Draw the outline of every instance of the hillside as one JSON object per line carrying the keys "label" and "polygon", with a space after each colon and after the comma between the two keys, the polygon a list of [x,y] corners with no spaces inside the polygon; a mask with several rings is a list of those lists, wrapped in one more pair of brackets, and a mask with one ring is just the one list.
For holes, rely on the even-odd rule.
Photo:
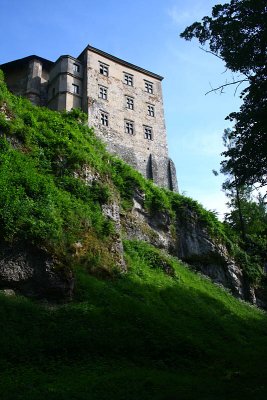
{"label": "hillside", "polygon": [[[1,253],[0,268],[2,293],[0,297],[1,328],[0,335],[1,394],[4,399],[154,399],[264,399],[267,393],[266,380],[267,352],[266,313],[233,297],[230,290],[240,297],[259,285],[263,278],[259,266],[237,247],[215,216],[190,199],[159,189],[121,161],[109,155],[90,129],[84,124],[85,116],[77,110],[62,114],[33,106],[25,100],[11,96],[0,77],[0,195]],[[174,255],[180,256],[200,270],[210,273],[213,280],[218,280],[217,267],[221,268],[220,277],[232,268],[229,279],[240,274],[240,280],[225,290],[180,262]]]}
{"label": "hillside", "polygon": [[129,270],[128,274],[114,280],[100,280],[81,269],[76,271],[77,281],[74,301],[64,306],[55,307],[36,304],[24,298],[6,297],[1,296],[1,393],[4,399],[126,399],[196,399],[249,399],[253,398],[264,399],[266,395],[266,360],[267,353],[266,314],[237,300],[227,293],[173,260],[168,260],[175,271],[174,276],[168,276],[157,266],[161,256],[147,245],[131,242],[125,246]]}

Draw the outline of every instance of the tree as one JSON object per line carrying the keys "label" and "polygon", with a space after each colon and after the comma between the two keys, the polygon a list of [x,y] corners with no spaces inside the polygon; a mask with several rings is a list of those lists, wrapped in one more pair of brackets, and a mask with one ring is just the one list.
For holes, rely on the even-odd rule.
{"label": "tree", "polygon": [[256,256],[258,260],[263,264],[266,260],[267,236],[267,209],[265,201],[260,194],[255,198],[252,194],[252,188],[244,186],[246,187],[238,187],[238,197],[235,189],[228,189],[227,196],[229,200],[227,204],[230,211],[225,216],[225,223],[231,227],[237,234],[241,240],[239,244],[246,252],[252,256]]}
{"label": "tree", "polygon": [[235,122],[234,128],[229,134],[229,139],[235,144],[222,153],[226,157],[221,164],[223,173],[228,173],[235,177],[233,185],[252,185],[257,183],[264,187],[267,183],[267,4],[266,0],[231,0],[230,3],[214,6],[212,10],[212,17],[206,16],[199,22],[195,22],[179,35],[186,40],[197,38],[202,46],[208,43],[209,51],[224,61],[227,68],[234,72],[241,72],[241,78],[231,83],[237,85],[247,81],[247,87],[242,91],[240,97],[244,100],[239,112],[232,113],[226,118]]}
{"label": "tree", "polygon": [[241,231],[239,209],[241,210],[242,216],[242,221],[245,230],[246,236],[257,235],[267,235],[267,210],[265,202],[260,194],[255,198],[253,198],[251,188],[247,187],[242,187],[244,188],[239,188],[239,198],[238,200],[235,192],[229,191],[227,195],[229,200],[228,204],[229,208],[229,212],[226,214],[225,219],[229,224],[235,231],[239,232]]}

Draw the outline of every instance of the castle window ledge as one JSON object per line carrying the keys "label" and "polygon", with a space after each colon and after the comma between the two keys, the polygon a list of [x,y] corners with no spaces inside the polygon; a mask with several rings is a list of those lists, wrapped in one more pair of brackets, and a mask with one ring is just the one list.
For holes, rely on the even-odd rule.
{"label": "castle window ledge", "polygon": [[73,73],[76,73],[74,74],[79,73],[80,73],[80,65],[75,63],[73,63]]}
{"label": "castle window ledge", "polygon": [[134,121],[129,120],[125,120],[124,122],[125,128],[125,133],[129,134],[130,135],[134,135],[135,133],[134,125]]}
{"label": "castle window ledge", "polygon": [[103,100],[108,100],[108,88],[104,86],[100,85],[99,86],[98,97]]}
{"label": "castle window ledge", "polygon": [[125,85],[133,87],[134,85],[133,79],[133,75],[128,73],[124,72],[124,80],[123,82]]}
{"label": "castle window ledge", "polygon": [[154,89],[153,84],[152,82],[145,80],[144,79],[145,88],[145,92],[149,93],[147,94],[152,94],[154,93]]}
{"label": "castle window ledge", "polygon": [[147,116],[151,117],[155,117],[155,106],[150,104],[148,104],[147,107]]}
{"label": "castle window ledge", "polygon": [[104,111],[101,110],[100,112],[100,116],[101,126],[104,127],[108,127],[109,125],[109,114]]}
{"label": "castle window ledge", "polygon": [[152,141],[153,139],[153,131],[152,127],[144,125],[143,127],[144,131],[144,139]]}
{"label": "castle window ledge", "polygon": [[100,61],[99,62],[99,71],[100,75],[102,75],[106,77],[110,76],[109,75],[109,65],[104,63]]}

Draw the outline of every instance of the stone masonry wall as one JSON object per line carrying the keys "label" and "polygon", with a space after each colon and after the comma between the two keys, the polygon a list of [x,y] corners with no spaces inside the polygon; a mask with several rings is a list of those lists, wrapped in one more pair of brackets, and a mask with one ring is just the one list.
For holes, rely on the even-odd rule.
{"label": "stone masonry wall", "polygon": [[[81,63],[76,59],[70,56],[61,56],[56,62],[51,70],[50,75],[50,79],[48,93],[48,104],[50,108],[57,110],[70,110],[73,108],[82,108],[83,84],[83,67]],[[79,93],[73,93],[73,84],[79,88]],[[74,64],[79,65],[79,71],[74,70]]]}
{"label": "stone masonry wall", "polygon": [[[84,57],[87,61],[87,83],[88,115],[89,125],[94,127],[96,134],[106,142],[109,151],[120,156],[128,163],[138,170],[147,178],[153,178],[154,182],[160,186],[170,188],[169,163],[165,124],[163,106],[161,84],[160,80],[141,72],[126,67],[126,66],[88,50]],[[129,134],[125,132],[125,120],[133,121],[134,125],[134,134]],[[100,62],[107,64],[109,71],[109,75],[105,76],[99,73],[99,66]],[[153,133],[152,140],[145,139],[144,134],[144,126],[148,126],[152,128]],[[124,83],[124,74],[127,73],[133,76],[133,87]],[[101,112],[106,112],[109,120],[109,126],[103,126],[101,122]],[[145,83],[147,80],[153,84],[153,94],[145,92]],[[107,88],[107,99],[102,99],[99,95],[100,86]],[[134,110],[127,108],[127,97],[132,97],[134,104]],[[155,116],[148,116],[148,105],[154,105]]]}
{"label": "stone masonry wall", "polygon": [[[88,46],[78,58],[66,55],[62,56],[54,63],[36,56],[32,56],[6,64],[8,72],[7,77],[8,86],[17,94],[26,96],[36,105],[45,105],[54,110],[62,111],[74,108],[79,108],[88,113],[88,124],[94,128],[96,134],[106,143],[108,151],[120,157],[136,169],[145,177],[154,181],[158,186],[167,188],[174,191],[178,191],[175,167],[168,154],[161,84],[162,77],[139,67],[135,66],[92,47]],[[108,76],[100,73],[100,63],[106,64],[109,71]],[[104,112],[108,117],[108,126],[103,126],[100,115]],[[133,123],[133,132],[127,133],[125,126],[126,121]],[[125,81],[125,73],[132,77],[133,81],[132,86]],[[100,97],[100,86],[107,91],[107,98]],[[151,137],[145,137],[145,127],[151,128]],[[146,90],[147,82],[154,87],[152,93]],[[133,110],[127,102],[129,98],[133,100]]]}
{"label": "stone masonry wall", "polygon": [[28,65],[24,65],[24,66],[19,68],[15,66],[7,72],[5,70],[5,78],[8,88],[16,95],[25,96],[26,88],[27,88],[28,74]]}

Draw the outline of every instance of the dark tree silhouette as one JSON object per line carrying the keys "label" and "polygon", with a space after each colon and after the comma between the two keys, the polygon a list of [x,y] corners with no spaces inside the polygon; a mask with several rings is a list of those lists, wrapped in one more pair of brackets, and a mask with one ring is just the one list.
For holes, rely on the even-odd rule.
{"label": "dark tree silhouette", "polygon": [[188,41],[196,37],[202,45],[208,44],[209,51],[224,61],[226,67],[232,71],[241,73],[241,78],[232,83],[238,85],[246,80],[248,86],[240,93],[243,101],[240,111],[232,113],[226,118],[235,122],[234,129],[229,132],[229,139],[235,144],[222,154],[226,157],[222,162],[222,172],[235,176],[234,185],[252,185],[257,183],[264,187],[267,183],[267,0],[231,0],[230,3],[214,6],[212,10],[212,17],[206,16],[200,22],[196,22],[187,28],[180,36]]}

